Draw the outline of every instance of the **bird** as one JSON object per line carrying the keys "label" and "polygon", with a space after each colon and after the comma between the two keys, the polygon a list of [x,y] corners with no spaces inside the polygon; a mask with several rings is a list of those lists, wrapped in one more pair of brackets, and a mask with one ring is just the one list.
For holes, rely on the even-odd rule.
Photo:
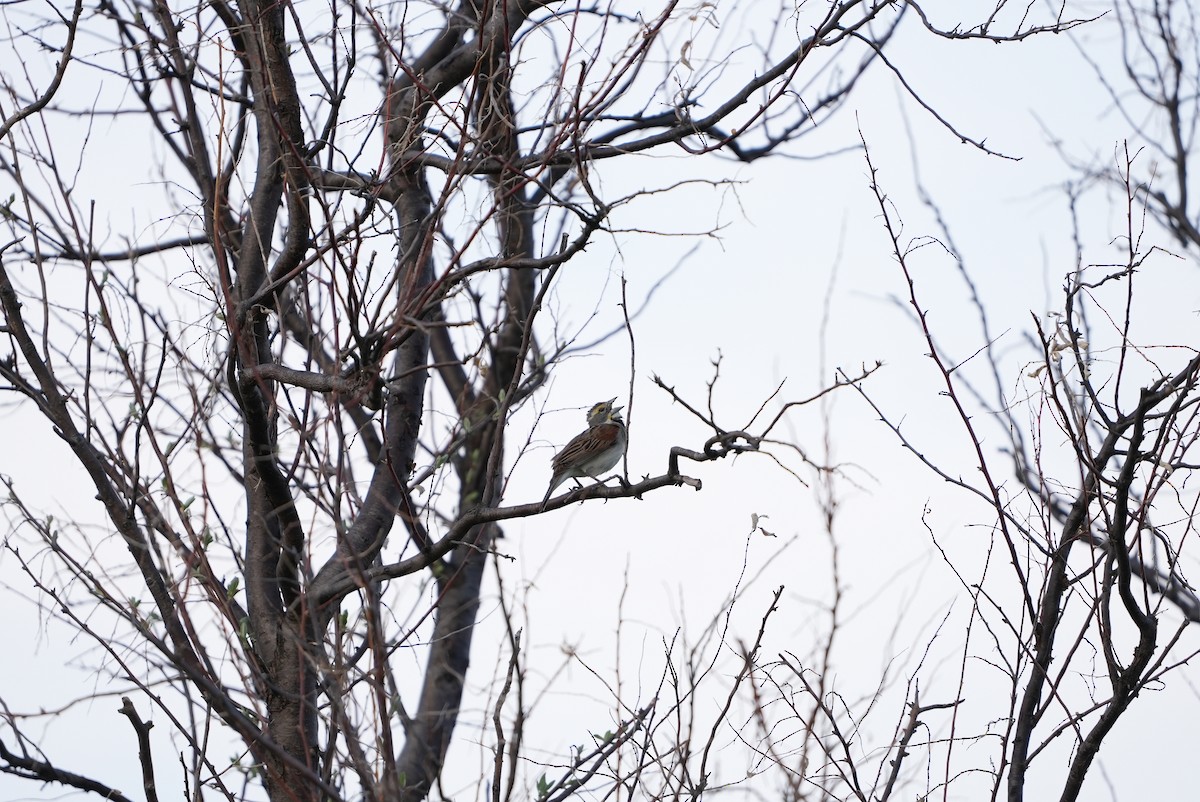
{"label": "bird", "polygon": [[542,504],[543,510],[555,489],[569,478],[589,477],[598,482],[599,475],[613,468],[625,454],[627,443],[627,433],[626,426],[620,415],[621,406],[614,406],[615,398],[592,405],[587,414],[588,429],[573,438],[552,460],[552,476]]}

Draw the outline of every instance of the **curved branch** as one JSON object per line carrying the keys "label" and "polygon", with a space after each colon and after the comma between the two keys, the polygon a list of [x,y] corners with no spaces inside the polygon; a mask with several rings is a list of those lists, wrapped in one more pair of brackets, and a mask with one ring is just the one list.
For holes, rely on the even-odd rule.
{"label": "curved branch", "polygon": [[60,59],[50,83],[42,94],[32,102],[9,116],[0,126],[0,140],[4,139],[17,124],[40,111],[48,105],[60,88],[72,55],[78,26],[83,10],[83,0],[76,0],[70,20],[62,20],[68,25],[67,38],[60,55]]}

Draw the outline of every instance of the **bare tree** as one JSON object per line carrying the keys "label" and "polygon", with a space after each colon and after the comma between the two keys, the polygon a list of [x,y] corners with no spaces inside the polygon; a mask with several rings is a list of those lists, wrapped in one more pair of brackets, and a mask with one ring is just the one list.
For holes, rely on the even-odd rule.
{"label": "bare tree", "polygon": [[[928,200],[940,223],[936,235],[905,235],[868,147],[866,157],[878,206],[907,294],[902,300],[929,350],[954,427],[976,457],[974,472],[939,463],[866,386],[855,386],[893,435],[933,474],[983,502],[990,512],[982,567],[969,567],[956,560],[927,523],[930,536],[971,602],[963,636],[951,639],[960,653],[956,689],[935,683],[926,658],[943,632],[939,626],[919,660],[905,669],[905,707],[889,743],[856,747],[866,720],[876,716],[888,675],[866,699],[847,699],[829,686],[820,660],[785,654],[758,665],[755,708],[762,747],[776,764],[790,769],[789,798],[805,798],[813,787],[838,798],[887,799],[903,784],[905,758],[919,750],[926,764],[925,798],[962,792],[1015,802],[1028,798],[1081,799],[1101,749],[1141,693],[1162,687],[1200,652],[1184,633],[1200,614],[1200,595],[1187,577],[1195,563],[1195,518],[1200,499],[1191,487],[1200,432],[1200,358],[1194,345],[1138,343],[1133,334],[1142,318],[1161,312],[1160,302],[1138,290],[1138,274],[1157,261],[1177,258],[1155,245],[1146,224],[1159,197],[1136,180],[1139,164],[1128,149],[1112,172],[1122,178],[1125,229],[1117,239],[1125,253],[1119,264],[1085,264],[1081,254],[1062,285],[1062,308],[1047,317],[1034,316],[1016,381],[979,290],[942,210]],[[983,344],[963,354],[961,337],[937,329],[928,317],[917,265],[948,260],[976,307]],[[962,711],[963,702],[983,697],[985,710],[974,717]],[[984,444],[998,433],[1008,442],[999,453]],[[785,753],[777,745],[794,734],[801,743]],[[931,700],[921,689],[932,686],[945,695]],[[966,763],[958,756],[969,750],[977,754]]]}
{"label": "bare tree", "polygon": [[[663,152],[751,161],[796,151],[813,127],[842,108],[869,68],[895,68],[886,55],[905,18],[930,36],[1012,42],[1079,24],[1058,11],[1037,19],[999,5],[982,20],[935,22],[914,2],[844,0],[774,10],[721,29],[713,6],[666,3],[650,11],[529,1],[313,6],[246,0],[175,9],[161,2],[101,0],[94,8],[4,7],[20,69],[7,72],[0,163],[9,186],[0,288],[7,348],[0,361],[10,403],[37,410],[88,476],[106,520],[104,535],[79,520],[58,523],[22,501],[21,476],[6,479],[15,531],[4,540],[40,604],[103,648],[129,694],[120,709],[136,731],[146,799],[158,798],[148,725],[136,707],[151,704],[185,744],[186,797],[418,800],[435,793],[460,718],[483,579],[506,521],[543,512],[541,503],[505,504],[509,469],[523,445],[505,434],[513,413],[538,398],[558,362],[583,344],[541,313],[562,268],[611,230],[614,209],[690,181],[687,173],[620,197],[607,196],[599,179],[612,163]],[[687,675],[663,674],[674,703],[629,710],[619,729],[564,758],[562,778],[544,777],[534,795],[556,801],[597,786],[606,793],[698,798],[712,783],[716,725],[703,741],[688,711],[710,653],[691,651]],[[660,475],[578,488],[550,499],[545,510],[594,499],[636,498],[668,486],[695,485],[686,464],[774,446],[787,409],[866,378],[868,369],[740,426],[670,390],[710,433],[706,442],[673,448]],[[16,715],[6,714],[0,771],[122,799],[127,797],[49,756]],[[513,798],[525,704],[506,733],[500,712],[521,683],[520,634],[508,632],[511,661],[494,703],[495,771],[479,783],[493,799]],[[1113,449],[1166,430],[1161,415],[1181,386],[1160,384],[1140,404],[1113,411],[1113,439],[1080,497],[1087,508]],[[126,228],[126,203],[79,191],[91,168],[135,158],[157,178]],[[414,699],[393,658],[428,618],[426,666]],[[758,644],[747,644],[720,721],[744,691],[760,691]],[[1110,707],[1121,708],[1159,667],[1139,648]],[[784,660],[820,704],[802,719],[838,721],[814,679]],[[1114,548],[1110,573],[1131,616],[1128,559]],[[221,764],[229,741],[245,750],[238,774]],[[1033,682],[1017,731],[1041,709]],[[400,592],[420,600],[407,618],[394,612]],[[1116,522],[1137,519],[1126,501],[1106,510]],[[954,130],[900,75],[912,97]],[[1068,537],[1087,539],[1079,511]],[[1046,668],[1036,647],[1025,665]]]}
{"label": "bare tree", "polygon": [[[942,438],[963,441],[975,457],[969,469],[930,456],[936,443],[912,436],[899,411],[863,384],[856,389],[893,435],[930,473],[984,504],[982,560],[965,564],[927,521],[929,537],[970,602],[966,616],[947,613],[909,664],[883,671],[877,689],[851,697],[830,677],[828,653],[754,655],[749,740],[777,774],[784,799],[886,799],[917,789],[918,799],[1095,799],[1104,780],[1097,768],[1103,749],[1115,765],[1145,767],[1145,756],[1114,750],[1114,733],[1136,727],[1128,713],[1147,695],[1169,692],[1184,705],[1194,702],[1192,666],[1200,649],[1191,631],[1200,614],[1195,541],[1200,349],[1186,332],[1193,324],[1195,283],[1171,286],[1189,300],[1176,305],[1154,292],[1147,275],[1181,263],[1195,269],[1196,213],[1191,183],[1200,66],[1195,12],[1187,3],[1121,3],[1097,35],[1120,31],[1126,57],[1121,73],[1084,46],[1080,48],[1129,126],[1129,138],[1094,163],[1059,148],[1078,173],[1062,199],[1073,220],[1074,262],[1046,266],[1059,285],[1050,314],[1032,314],[1025,336],[996,328],[970,257],[952,235],[956,215],[918,186],[936,228],[908,234],[887,178],[865,139],[863,144],[880,221],[890,241],[903,292],[900,298],[934,366],[948,416]],[[976,341],[937,323],[927,313],[933,264],[957,279],[980,324]],[[1147,339],[1146,323],[1183,308],[1179,340]],[[1097,240],[1094,222],[1081,219],[1097,194],[1118,226]],[[947,648],[958,652],[956,677],[947,683],[932,664]],[[889,740],[870,736],[890,714],[894,723]],[[1184,737],[1163,727],[1150,739]],[[1086,253],[1113,252],[1117,258],[1094,261]],[[1188,771],[1168,770],[1184,788]],[[834,605],[829,643],[841,617]],[[903,693],[902,711],[891,700]]]}
{"label": "bare tree", "polygon": [[[1033,514],[1014,515],[1019,498],[1003,487],[998,460],[985,458],[980,433],[966,410],[969,383],[953,378],[954,361],[941,352],[914,292],[911,301],[969,438],[976,446],[983,483],[963,486],[989,500],[995,509],[995,545],[1009,576],[961,580],[973,593],[989,651],[998,643],[1011,644],[1002,651],[1014,706],[1002,727],[994,796],[1024,800],[1031,761],[1060,737],[1071,738],[1071,756],[1061,780],[1060,799],[1077,800],[1102,743],[1139,693],[1191,658],[1179,636],[1200,611],[1200,599],[1185,579],[1184,563],[1195,503],[1177,492],[1194,466],[1199,356],[1186,357],[1168,370],[1132,339],[1135,274],[1156,252],[1141,250],[1142,234],[1134,228],[1148,199],[1135,190],[1130,161],[1120,169],[1126,180],[1126,264],[1080,266],[1067,275],[1062,312],[1048,326],[1035,319],[1038,356],[1030,363],[1022,403],[997,382],[995,411],[1012,438],[1011,460]],[[1087,308],[1098,310],[1111,326],[1089,326]],[[999,600],[1018,593],[1020,615]],[[1050,444],[1066,443],[1066,454],[1055,454]],[[996,355],[991,353],[992,379],[998,379]],[[1125,302],[1124,319],[1109,311]],[[906,257],[895,240],[907,276]],[[1097,361],[1098,351],[1115,358]],[[1159,631],[1165,617],[1172,630]]]}
{"label": "bare tree", "polygon": [[[1121,0],[1112,4],[1113,23],[1121,38],[1122,60],[1120,64],[1100,63],[1088,53],[1087,45],[1076,43],[1110,97],[1116,110],[1126,122],[1136,151],[1145,148],[1147,157],[1135,160],[1137,172],[1133,179],[1146,196],[1146,208],[1185,248],[1200,244],[1199,214],[1194,193],[1190,191],[1200,110],[1197,99],[1197,55],[1200,51],[1200,27],[1191,4],[1169,0],[1149,3]],[[1067,152],[1066,158],[1080,170],[1079,193],[1098,180],[1120,189],[1127,183],[1123,159],[1109,159],[1106,154],[1096,163]]]}

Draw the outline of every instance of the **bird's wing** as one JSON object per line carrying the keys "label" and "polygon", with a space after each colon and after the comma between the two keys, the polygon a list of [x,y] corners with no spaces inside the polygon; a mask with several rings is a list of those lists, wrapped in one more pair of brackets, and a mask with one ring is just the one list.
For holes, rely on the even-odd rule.
{"label": "bird's wing", "polygon": [[612,423],[605,423],[591,428],[572,439],[552,460],[552,470],[556,475],[571,466],[581,463],[613,446],[620,434],[620,426]]}

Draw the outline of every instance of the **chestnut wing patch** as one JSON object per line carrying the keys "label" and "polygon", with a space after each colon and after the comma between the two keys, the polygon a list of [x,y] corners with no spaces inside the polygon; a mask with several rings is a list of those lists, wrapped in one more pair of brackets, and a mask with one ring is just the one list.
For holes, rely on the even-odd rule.
{"label": "chestnut wing patch", "polygon": [[620,425],[611,423],[605,423],[591,428],[572,439],[552,460],[552,470],[558,472],[570,466],[579,464],[613,446],[619,437]]}

